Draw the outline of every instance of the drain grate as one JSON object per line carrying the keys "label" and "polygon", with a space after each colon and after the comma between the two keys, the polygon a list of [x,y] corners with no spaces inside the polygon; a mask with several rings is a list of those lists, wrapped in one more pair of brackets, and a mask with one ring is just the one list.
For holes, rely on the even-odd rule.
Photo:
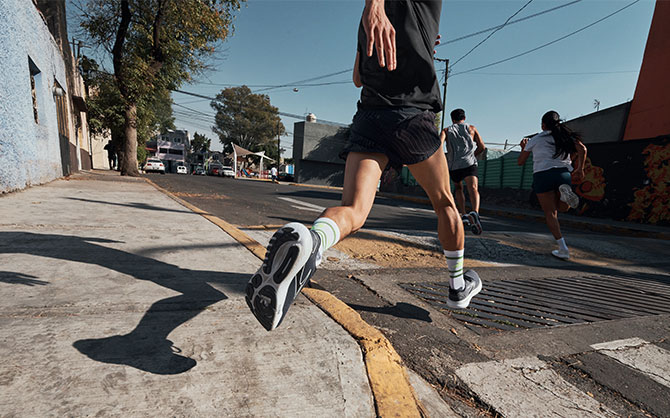
{"label": "drain grate", "polygon": [[670,276],[666,282],[612,276],[589,276],[581,277],[507,280],[484,283],[484,288],[479,295],[472,300],[468,310],[451,310],[447,307],[448,282],[400,284],[402,288],[438,308],[451,311],[453,317],[466,323],[504,330],[524,329],[593,322],[625,318],[666,314],[670,314]]}

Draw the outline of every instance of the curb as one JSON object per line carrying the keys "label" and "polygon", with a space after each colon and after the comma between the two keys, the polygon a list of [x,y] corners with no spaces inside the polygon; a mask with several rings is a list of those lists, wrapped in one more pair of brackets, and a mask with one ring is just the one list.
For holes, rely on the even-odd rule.
{"label": "curb", "polygon": [[[377,415],[381,417],[401,416],[406,417],[426,417],[428,414],[416,395],[410,383],[401,359],[387,338],[378,330],[364,321],[358,313],[336,297],[326,291],[313,288],[303,288],[302,293],[311,301],[347,331],[360,345],[366,367]],[[194,212],[199,214],[222,229],[245,247],[261,260],[265,258],[266,249],[259,243],[231,224],[202,210],[178,197],[145,177],[146,182],[175,201]]]}

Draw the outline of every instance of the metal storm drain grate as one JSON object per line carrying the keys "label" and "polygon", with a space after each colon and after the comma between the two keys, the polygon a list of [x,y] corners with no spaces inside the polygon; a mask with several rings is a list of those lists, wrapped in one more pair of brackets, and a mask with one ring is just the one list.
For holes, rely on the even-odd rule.
{"label": "metal storm drain grate", "polygon": [[670,314],[670,277],[665,281],[609,276],[587,276],[589,277],[547,278],[485,282],[482,292],[471,301],[469,308],[464,310],[451,310],[446,305],[448,294],[448,282],[400,284],[402,288],[438,308],[452,311],[453,317],[469,324],[505,330],[523,329],[593,322],[625,318],[665,314]]}

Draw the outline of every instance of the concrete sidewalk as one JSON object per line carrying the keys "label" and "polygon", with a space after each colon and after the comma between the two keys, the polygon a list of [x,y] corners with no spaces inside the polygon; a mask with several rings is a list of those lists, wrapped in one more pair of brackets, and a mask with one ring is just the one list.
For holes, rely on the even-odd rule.
{"label": "concrete sidewalk", "polygon": [[79,179],[63,180],[0,197],[0,332],[0,416],[343,416],[356,417],[375,416],[375,407],[359,345],[347,332],[303,296],[298,299],[281,328],[268,334],[250,314],[242,296],[245,283],[261,263],[253,254],[213,224],[169,198],[142,180],[105,177],[101,180]]}

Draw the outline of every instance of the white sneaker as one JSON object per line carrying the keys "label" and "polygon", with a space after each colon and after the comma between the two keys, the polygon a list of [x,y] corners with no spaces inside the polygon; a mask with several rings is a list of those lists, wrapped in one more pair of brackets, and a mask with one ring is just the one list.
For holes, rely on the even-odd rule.
{"label": "white sneaker", "polygon": [[564,250],[558,249],[560,250],[552,250],[551,254],[557,258],[566,260],[570,258],[569,251],[570,250]]}
{"label": "white sneaker", "polygon": [[572,208],[577,208],[579,204],[579,197],[573,192],[571,187],[567,184],[563,184],[559,186],[560,200],[568,204]]}

